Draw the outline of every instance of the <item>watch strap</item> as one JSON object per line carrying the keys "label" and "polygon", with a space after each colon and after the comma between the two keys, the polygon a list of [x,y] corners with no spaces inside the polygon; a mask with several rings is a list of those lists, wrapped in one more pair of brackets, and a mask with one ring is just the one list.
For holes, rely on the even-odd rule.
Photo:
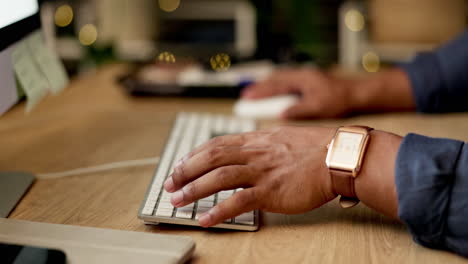
{"label": "watch strap", "polygon": [[[336,170],[334,169],[330,169],[330,173],[332,182],[332,186],[336,193],[341,195],[340,200],[340,204],[342,208],[349,208],[353,207],[359,203],[359,200],[355,192],[355,185],[354,178],[352,172]],[[353,128],[363,129],[369,132],[375,129],[365,126],[349,126]],[[365,148],[368,146],[364,146]]]}
{"label": "watch strap", "polygon": [[342,208],[351,208],[359,203],[359,199],[355,198],[356,197],[355,190],[354,178],[349,171],[347,172],[335,170],[330,170],[333,187],[336,192],[341,195],[339,202]]}
{"label": "watch strap", "polygon": [[331,169],[330,172],[332,180],[333,187],[336,193],[348,197],[356,197],[354,185],[354,179],[351,173],[343,171],[335,170]]}

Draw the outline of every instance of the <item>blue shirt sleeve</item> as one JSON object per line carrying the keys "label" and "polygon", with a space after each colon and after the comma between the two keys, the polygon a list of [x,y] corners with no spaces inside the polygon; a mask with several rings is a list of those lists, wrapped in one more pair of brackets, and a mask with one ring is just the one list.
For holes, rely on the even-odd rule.
{"label": "blue shirt sleeve", "polygon": [[449,112],[463,112],[468,111],[468,30],[451,42],[443,46],[433,53],[423,53],[418,55],[411,63],[401,65],[407,74],[411,82],[417,110],[420,112],[432,113]]}
{"label": "blue shirt sleeve", "polygon": [[399,150],[396,166],[396,182],[399,206],[398,213],[401,220],[405,223],[417,242],[427,247],[450,250],[468,258],[468,145],[460,141],[425,137],[413,134],[409,134],[404,138]]}

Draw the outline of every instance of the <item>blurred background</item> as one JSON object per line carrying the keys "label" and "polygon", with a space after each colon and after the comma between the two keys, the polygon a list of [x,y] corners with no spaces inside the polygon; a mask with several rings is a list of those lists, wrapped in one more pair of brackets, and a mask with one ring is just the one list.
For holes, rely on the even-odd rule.
{"label": "blurred background", "polygon": [[[346,70],[376,72],[384,65],[410,60],[417,52],[431,50],[462,32],[467,26],[467,0],[378,0],[356,1],[328,0],[80,0],[50,1],[42,0],[41,5],[41,17],[46,36],[48,46],[57,52],[71,75],[103,64],[117,62],[150,62],[156,60],[169,63],[186,59],[207,64],[216,70],[216,63],[222,62],[227,64],[255,60],[269,60],[276,63],[289,65],[311,63],[326,67],[336,65]],[[228,55],[227,59],[219,56],[213,65],[213,57],[218,54]]]}

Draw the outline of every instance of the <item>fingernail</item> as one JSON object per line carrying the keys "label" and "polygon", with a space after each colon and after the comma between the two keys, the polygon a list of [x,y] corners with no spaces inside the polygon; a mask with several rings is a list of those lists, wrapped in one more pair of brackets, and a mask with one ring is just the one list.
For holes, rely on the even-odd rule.
{"label": "fingernail", "polygon": [[182,201],[183,203],[183,192],[184,191],[180,190],[176,192],[172,195],[171,199],[171,203],[175,206],[178,206]]}
{"label": "fingernail", "polygon": [[211,215],[208,213],[203,214],[199,219],[199,222],[202,227],[208,227],[210,225],[211,221]]}
{"label": "fingernail", "polygon": [[173,192],[175,187],[174,182],[171,176],[165,181],[164,186],[165,190],[169,192]]}

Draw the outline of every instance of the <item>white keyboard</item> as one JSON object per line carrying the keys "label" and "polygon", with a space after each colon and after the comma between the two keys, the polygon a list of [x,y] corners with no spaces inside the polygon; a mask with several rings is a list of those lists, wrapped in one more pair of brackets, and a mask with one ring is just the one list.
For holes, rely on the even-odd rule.
{"label": "white keyboard", "polygon": [[[175,123],[160,159],[159,164],[141,207],[138,217],[143,220],[148,224],[164,223],[195,226],[199,226],[198,219],[200,215],[206,212],[218,203],[227,199],[237,191],[243,190],[242,189],[232,190],[226,190],[200,200],[181,208],[174,208],[170,202],[171,194],[164,190],[163,184],[168,175],[173,171],[175,164],[193,149],[199,146],[215,136],[240,133],[254,131],[256,127],[255,122],[250,120],[218,115],[195,113],[180,113],[177,117]],[[252,231],[257,230],[259,225],[259,215],[257,210],[251,212],[245,213],[235,218],[230,219],[214,227],[219,228]]]}

